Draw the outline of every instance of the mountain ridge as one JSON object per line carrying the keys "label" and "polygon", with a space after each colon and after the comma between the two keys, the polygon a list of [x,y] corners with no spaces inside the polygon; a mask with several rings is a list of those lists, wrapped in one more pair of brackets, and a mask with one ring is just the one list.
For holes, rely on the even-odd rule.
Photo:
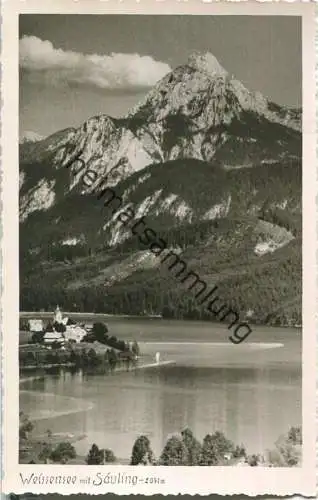
{"label": "mountain ridge", "polygon": [[29,142],[38,142],[46,138],[44,136],[37,133],[38,132],[30,131],[25,131],[22,135],[19,140],[19,143],[22,144]]}
{"label": "mountain ridge", "polygon": [[[72,157],[80,154],[88,169],[96,171],[100,179],[117,165],[121,163],[121,171],[115,182],[150,164],[180,158],[195,158],[209,162],[218,154],[218,150],[224,146],[233,153],[230,163],[235,162],[237,154],[241,154],[241,164],[246,165],[263,161],[284,159],[291,144],[296,144],[296,151],[291,157],[301,156],[301,139],[294,118],[287,120],[290,112],[269,102],[260,94],[251,94],[238,80],[231,80],[225,70],[218,74],[212,76],[204,71],[184,65],[167,74],[146,96],[142,103],[122,119],[115,119],[105,115],[90,118],[77,129],[72,128],[61,131],[38,143],[20,147],[20,167],[34,160],[41,161],[49,156],[52,164],[57,168],[61,168]],[[265,129],[275,125],[278,129],[274,155],[269,147],[266,151],[263,143],[267,136],[260,125]],[[77,184],[79,180],[75,173],[69,185],[70,190]],[[245,144],[242,157],[242,138],[250,145]],[[254,130],[260,130],[259,136],[253,137]],[[40,199],[43,188],[39,185]],[[226,147],[229,141],[231,148]],[[35,200],[32,206],[36,207]]]}
{"label": "mountain ridge", "polygon": [[[301,173],[302,142],[300,113],[270,102],[259,93],[251,93],[224,69],[213,56],[199,55],[164,76],[138,105],[123,118],[113,118],[106,115],[91,117],[78,128],[65,129],[37,143],[20,145],[21,302],[23,309],[41,306],[48,309],[52,303],[64,301],[70,309],[73,303],[92,308],[96,299],[97,312],[137,313],[148,307],[159,315],[163,309],[174,317],[192,317],[206,319],[193,303],[163,270],[158,269],[154,256],[148,255],[146,249],[139,246],[127,228],[120,226],[114,212],[95,196],[104,179],[122,199],[122,209],[129,205],[133,207],[135,220],[146,215],[151,228],[167,236],[169,245],[188,257],[191,265],[201,270],[204,278],[217,282],[231,305],[241,310],[243,315],[253,309],[255,322],[299,324],[301,320]],[[81,182],[82,175],[89,170],[96,173],[96,180],[88,187]],[[85,164],[74,161],[68,169],[64,167],[78,156]],[[107,300],[104,296],[106,276],[111,279],[107,286]],[[40,278],[44,271],[45,277],[42,284]]]}

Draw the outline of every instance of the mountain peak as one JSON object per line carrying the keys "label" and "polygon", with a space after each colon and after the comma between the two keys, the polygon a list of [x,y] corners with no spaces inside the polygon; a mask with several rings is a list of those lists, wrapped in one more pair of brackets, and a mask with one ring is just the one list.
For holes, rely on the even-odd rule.
{"label": "mountain peak", "polygon": [[43,140],[45,137],[35,132],[31,131],[25,131],[20,137],[19,141],[21,145],[22,144],[28,142],[37,142]]}
{"label": "mountain peak", "polygon": [[203,53],[195,52],[189,56],[188,61],[188,65],[193,68],[199,71],[202,71],[212,76],[220,76],[224,77],[228,75],[227,71],[224,69],[217,59],[213,54],[209,52]]}

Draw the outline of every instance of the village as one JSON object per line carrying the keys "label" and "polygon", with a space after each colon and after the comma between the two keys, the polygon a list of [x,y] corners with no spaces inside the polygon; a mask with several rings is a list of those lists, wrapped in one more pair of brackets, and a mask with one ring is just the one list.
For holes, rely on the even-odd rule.
{"label": "village", "polygon": [[53,321],[45,325],[44,319],[33,319],[25,320],[24,324],[32,334],[43,334],[43,344],[51,348],[53,343],[58,343],[61,348],[69,341],[78,343],[92,330],[92,325],[88,324],[78,324],[73,320],[66,316],[64,318],[59,306],[57,306],[53,316]]}
{"label": "village", "polygon": [[108,326],[104,323],[98,322],[90,324],[78,323],[69,317],[63,315],[58,305],[50,320],[20,318],[19,351],[19,357],[20,371],[59,366],[95,367],[102,366],[111,370],[136,366],[140,353],[139,344],[135,341],[124,341],[108,334]]}
{"label": "village", "polygon": [[[79,431],[75,424],[68,427],[63,423],[61,429],[51,428],[52,423],[56,421],[56,416],[62,416],[66,408],[48,407],[46,417],[51,416],[50,425],[45,432],[36,419],[30,418],[23,408],[19,415],[19,462],[27,464],[44,463],[90,465],[115,464],[124,465],[212,465],[248,467],[263,466],[269,467],[286,465],[294,466],[301,462],[301,427],[291,427],[287,433],[279,437],[274,448],[263,453],[249,454],[243,444],[236,444],[218,430],[208,434],[199,441],[189,427],[167,437],[156,457],[152,449],[149,437],[136,434],[135,442],[132,441],[131,458],[117,451],[113,446],[104,449],[102,444],[91,441],[87,442],[88,435],[85,429]],[[93,376],[102,374],[106,377],[115,373],[177,363],[173,360],[160,360],[160,353],[156,352],[146,361],[147,356],[141,354],[139,344],[134,340],[124,341],[109,334],[107,324],[100,322],[90,324],[78,323],[66,315],[57,306],[51,318],[45,313],[46,319],[21,319],[19,358],[20,364],[20,382],[24,391],[33,390],[32,385],[37,383],[36,378],[45,379],[59,372],[64,374],[68,371],[85,372]],[[103,405],[104,393],[103,398],[93,402],[94,405]],[[88,446],[85,452],[79,450],[86,441]],[[40,393],[42,398],[44,393],[42,388]]]}

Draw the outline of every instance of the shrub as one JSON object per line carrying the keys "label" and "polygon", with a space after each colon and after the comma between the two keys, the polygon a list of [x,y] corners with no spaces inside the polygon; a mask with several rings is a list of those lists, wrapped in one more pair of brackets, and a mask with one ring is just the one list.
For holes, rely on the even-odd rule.
{"label": "shrub", "polygon": [[33,423],[29,420],[28,416],[26,415],[22,412],[20,412],[19,415],[19,435],[20,439],[27,439],[29,434],[30,433],[31,433],[34,428],[34,427]]}
{"label": "shrub", "polygon": [[187,465],[189,457],[188,450],[185,444],[180,436],[173,436],[168,439],[161,455],[160,460],[160,465],[172,466],[176,466]]}
{"label": "shrub", "polygon": [[103,451],[99,449],[97,445],[94,443],[89,451],[89,452],[86,458],[86,463],[89,465],[98,465],[102,463],[103,461]]}
{"label": "shrub", "polygon": [[76,458],[76,452],[74,447],[71,443],[67,442],[61,442],[53,449],[51,454],[49,458],[55,462],[57,462],[66,463],[69,459],[73,459]]}
{"label": "shrub", "polygon": [[44,334],[46,333],[42,332],[36,332],[32,335],[31,342],[32,343],[41,343],[43,340]]}
{"label": "shrub", "polygon": [[203,441],[201,456],[201,465],[209,465],[207,466],[216,465],[222,463],[227,453],[234,453],[234,446],[233,442],[229,440],[225,437],[223,433],[217,431],[211,435],[210,434],[206,435]]}
{"label": "shrub", "polygon": [[153,453],[150,446],[150,442],[147,436],[142,435],[137,438],[133,446],[131,460],[129,465],[138,465],[140,464],[145,465],[152,464],[154,460],[153,459]]}
{"label": "shrub", "polygon": [[103,456],[106,464],[107,463],[112,463],[116,461],[116,457],[112,450],[108,449],[104,449],[106,450],[103,450]]}
{"label": "shrub", "polygon": [[187,465],[192,466],[199,465],[202,447],[200,443],[194,436],[191,430],[187,428],[181,432],[182,440],[188,452],[188,461]]}
{"label": "shrub", "polygon": [[107,338],[108,328],[105,324],[100,322],[96,322],[95,324],[94,322],[92,329],[92,333],[96,339],[97,340],[102,343],[105,343],[105,341]]}
{"label": "shrub", "polygon": [[20,318],[19,321],[19,327],[20,331],[30,331],[30,327],[29,322],[28,320],[24,318]]}
{"label": "shrub", "polygon": [[66,326],[62,323],[54,322],[53,327],[56,332],[60,333],[64,333],[66,330]]}

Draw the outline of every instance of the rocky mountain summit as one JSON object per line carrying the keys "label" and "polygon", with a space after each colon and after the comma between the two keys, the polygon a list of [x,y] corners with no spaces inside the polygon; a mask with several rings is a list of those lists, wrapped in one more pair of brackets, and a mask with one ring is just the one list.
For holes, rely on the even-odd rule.
{"label": "rocky mountain summit", "polygon": [[44,139],[44,137],[43,136],[32,131],[25,131],[20,138],[20,139],[19,143],[22,144],[30,142],[32,143],[34,142],[38,142]]}
{"label": "rocky mountain summit", "polygon": [[293,110],[276,105],[268,100],[259,92],[251,92],[238,80],[224,69],[211,53],[204,54],[192,54],[189,58],[187,64],[179,67],[164,77],[145,98],[130,114],[131,116],[142,115],[148,110],[148,117],[156,118],[158,122],[170,114],[180,113],[190,117],[197,122],[198,126],[203,125],[209,126],[221,124],[229,124],[235,118],[239,119],[243,110],[256,113],[272,121],[299,131],[301,127],[299,110]]}
{"label": "rocky mountain summit", "polygon": [[[170,246],[184,252],[191,264],[202,267],[205,279],[222,284],[229,301],[245,312],[253,309],[255,321],[275,323],[299,323],[301,312],[301,160],[302,151],[301,111],[275,104],[258,92],[252,92],[225,70],[212,54],[191,54],[186,64],[176,68],[159,81],[134,109],[121,118],[100,115],[90,118],[78,128],[68,128],[37,142],[27,142],[20,146],[20,199],[22,283],[22,302],[27,309],[39,302],[45,309],[50,303],[70,301],[70,308],[82,300],[83,294],[94,298],[88,307],[110,312],[138,313],[146,309],[159,314],[174,302],[172,316],[202,318],[200,311],[193,312],[178,288],[172,293],[167,284],[169,280],[160,268],[155,257],[137,244],[129,230],[119,225],[115,215],[106,215],[94,192],[104,178],[134,210],[137,218],[145,216],[151,220],[151,226],[164,235]],[[88,188],[83,185],[76,160],[70,168],[64,167],[78,157],[84,161],[87,169],[96,172],[96,181]],[[44,275],[45,286],[39,294],[39,277]],[[254,290],[258,285],[262,291],[262,296]],[[107,305],[103,296],[107,285]],[[30,295],[38,298],[30,302]]]}
{"label": "rocky mountain summit", "polygon": [[[221,162],[225,168],[239,168],[261,163],[272,163],[301,157],[300,112],[281,107],[269,101],[259,93],[249,92],[242,83],[230,76],[211,54],[195,54],[190,56],[187,64],[177,68],[165,76],[125,118],[117,119],[104,115],[92,117],[77,129],[67,129],[38,142],[21,146],[20,166],[22,174],[22,186],[24,175],[28,176],[28,164],[48,162],[58,171],[73,157],[80,156],[86,164],[88,169],[96,171],[99,179],[119,165],[116,176],[110,182],[114,184],[150,164],[185,158],[194,158],[199,160]],[[53,184],[41,180],[33,187],[32,192],[22,193],[21,206],[22,219],[42,205],[40,201],[50,191],[52,201],[56,196]],[[68,189],[73,189],[79,180],[75,173],[69,180]],[[24,197],[34,197],[32,202]]]}

